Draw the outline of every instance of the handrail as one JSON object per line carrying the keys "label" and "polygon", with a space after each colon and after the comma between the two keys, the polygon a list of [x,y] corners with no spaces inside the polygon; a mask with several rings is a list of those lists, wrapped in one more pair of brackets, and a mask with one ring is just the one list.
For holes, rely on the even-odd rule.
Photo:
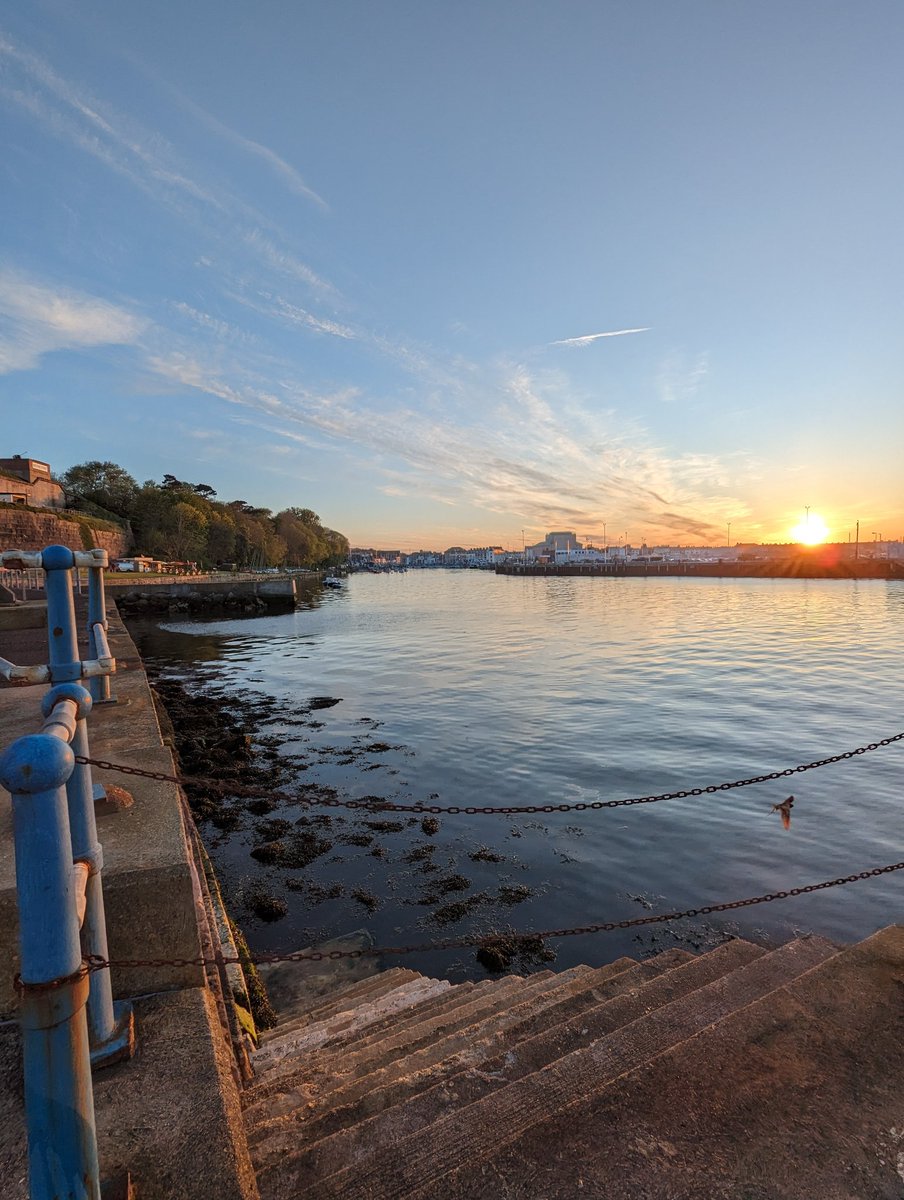
{"label": "handrail", "polygon": [[[0,658],[0,675],[12,681],[55,684],[40,702],[44,720],[39,734],[17,739],[0,758],[0,783],[12,793],[20,923],[23,1052],[25,1069],[31,1200],[49,1200],[63,1194],[99,1200],[100,1192],[90,1071],[131,1055],[135,1043],[132,1005],[113,1001],[110,970],[88,973],[83,961],[109,957],[102,887],[103,852],[97,836],[94,806],[104,789],[94,787],[90,765],[82,760],[89,754],[87,720],[94,703],[109,702],[109,678],[117,669],[108,638],[103,584],[106,550],[76,551],[53,545],[39,552],[8,551],[0,555],[0,564],[15,570],[42,570],[47,599],[49,663],[23,667]],[[89,659],[79,658],[72,575],[87,567]],[[91,693],[77,681],[88,680]]]}

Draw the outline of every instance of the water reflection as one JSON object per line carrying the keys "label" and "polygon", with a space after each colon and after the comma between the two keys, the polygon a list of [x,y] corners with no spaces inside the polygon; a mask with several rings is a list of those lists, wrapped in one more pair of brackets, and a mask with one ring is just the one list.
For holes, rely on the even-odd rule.
{"label": "water reflection", "polygon": [[[477,572],[410,572],[405,575],[353,577],[340,592],[310,597],[295,614],[140,629],[141,650],[164,670],[195,676],[195,686],[271,699],[276,704],[264,731],[298,759],[299,778],[336,788],[339,795],[458,805],[575,803],[706,785],[795,765],[896,732],[902,721],[904,588],[878,581],[638,579],[510,579]],[[417,940],[499,924],[541,928],[642,915],[647,904],[665,911],[809,882],[897,859],[902,750],[894,747],[795,779],[793,825],[787,832],[771,810],[791,789],[767,784],[713,796],[586,814],[546,814],[530,821],[489,817],[442,818],[439,833],[426,838],[417,819],[395,831],[368,831],[352,818],[336,824],[333,851],[298,872],[264,869],[248,856],[257,836],[252,822],[226,835],[206,829],[228,889],[238,905],[249,880],[260,874],[288,902],[289,917],[273,925],[247,922],[255,945],[282,950],[365,923],[383,941]],[[742,914],[740,930],[783,938],[800,924],[841,939],[859,937],[897,916],[902,887],[895,876]],[[615,935],[559,945],[559,966],[659,948],[664,934]],[[437,927],[422,899],[431,876],[467,882],[450,901],[477,899],[451,927]],[[315,696],[341,701],[292,726],[288,716]],[[496,902],[501,887],[527,886],[530,895],[507,908]],[[470,857],[480,846],[500,855],[499,863]],[[352,896],[355,891],[378,899],[374,910]],[[317,899],[340,880],[343,895]]]}

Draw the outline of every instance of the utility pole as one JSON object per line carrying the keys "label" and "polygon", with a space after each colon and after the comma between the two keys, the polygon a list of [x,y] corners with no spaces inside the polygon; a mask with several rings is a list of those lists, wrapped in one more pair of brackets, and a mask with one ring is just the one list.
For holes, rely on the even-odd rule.
{"label": "utility pole", "polygon": [[859,519],[856,523],[855,551],[854,556],[855,560],[859,558]]}

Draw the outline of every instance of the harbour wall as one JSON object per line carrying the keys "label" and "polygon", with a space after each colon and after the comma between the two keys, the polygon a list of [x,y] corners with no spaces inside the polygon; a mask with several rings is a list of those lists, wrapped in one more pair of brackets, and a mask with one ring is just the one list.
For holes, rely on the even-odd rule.
{"label": "harbour wall", "polygon": [[497,574],[510,576],[639,578],[654,577],[726,578],[867,579],[904,580],[904,564],[893,560],[848,559],[837,562],[823,562],[801,557],[779,560],[700,562],[594,563],[540,564],[529,566],[506,564],[495,567]]}
{"label": "harbour wall", "polygon": [[[248,613],[290,610],[295,607],[297,596],[296,578],[292,576],[217,580],[146,581],[140,583],[137,577],[124,582],[117,579],[108,581],[111,595],[125,616],[225,611]],[[302,578],[314,581],[320,576],[313,575]]]}

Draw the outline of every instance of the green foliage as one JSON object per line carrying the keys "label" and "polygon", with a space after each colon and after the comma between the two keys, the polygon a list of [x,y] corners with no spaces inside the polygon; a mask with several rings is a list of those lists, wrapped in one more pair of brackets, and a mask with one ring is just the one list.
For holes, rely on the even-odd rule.
{"label": "green foliage", "polygon": [[95,540],[91,526],[87,518],[80,516],[77,520],[83,549],[90,550],[95,547]]}
{"label": "green foliage", "polygon": [[[36,506],[0,501],[0,508],[7,510],[24,511],[33,513],[43,516],[51,516],[58,519],[78,523],[84,521],[91,529],[112,531],[121,533],[126,526],[124,522],[118,520],[104,519],[91,515],[88,521],[84,512],[65,509],[49,508],[45,506]],[[92,548],[93,544],[85,548]]]}
{"label": "green foliage", "polygon": [[133,477],[121,467],[110,461],[93,460],[72,467],[62,476],[60,481],[67,495],[77,508],[81,500],[96,505],[119,517],[128,517],[138,486]]}
{"label": "green foliage", "polygon": [[[251,569],[283,565],[304,568],[337,566],[348,558],[349,543],[344,536],[321,525],[318,515],[309,508],[293,507],[273,515],[269,509],[253,507],[243,500],[217,501],[215,489],[206,483],[192,484],[167,473],[160,484],[150,479],[141,486],[116,463],[93,461],[70,468],[61,479],[68,492],[87,513],[99,506],[130,524],[134,534],[136,552],[174,561],[191,561],[207,567],[227,562]],[[102,526],[105,522],[92,520],[91,525]]]}

